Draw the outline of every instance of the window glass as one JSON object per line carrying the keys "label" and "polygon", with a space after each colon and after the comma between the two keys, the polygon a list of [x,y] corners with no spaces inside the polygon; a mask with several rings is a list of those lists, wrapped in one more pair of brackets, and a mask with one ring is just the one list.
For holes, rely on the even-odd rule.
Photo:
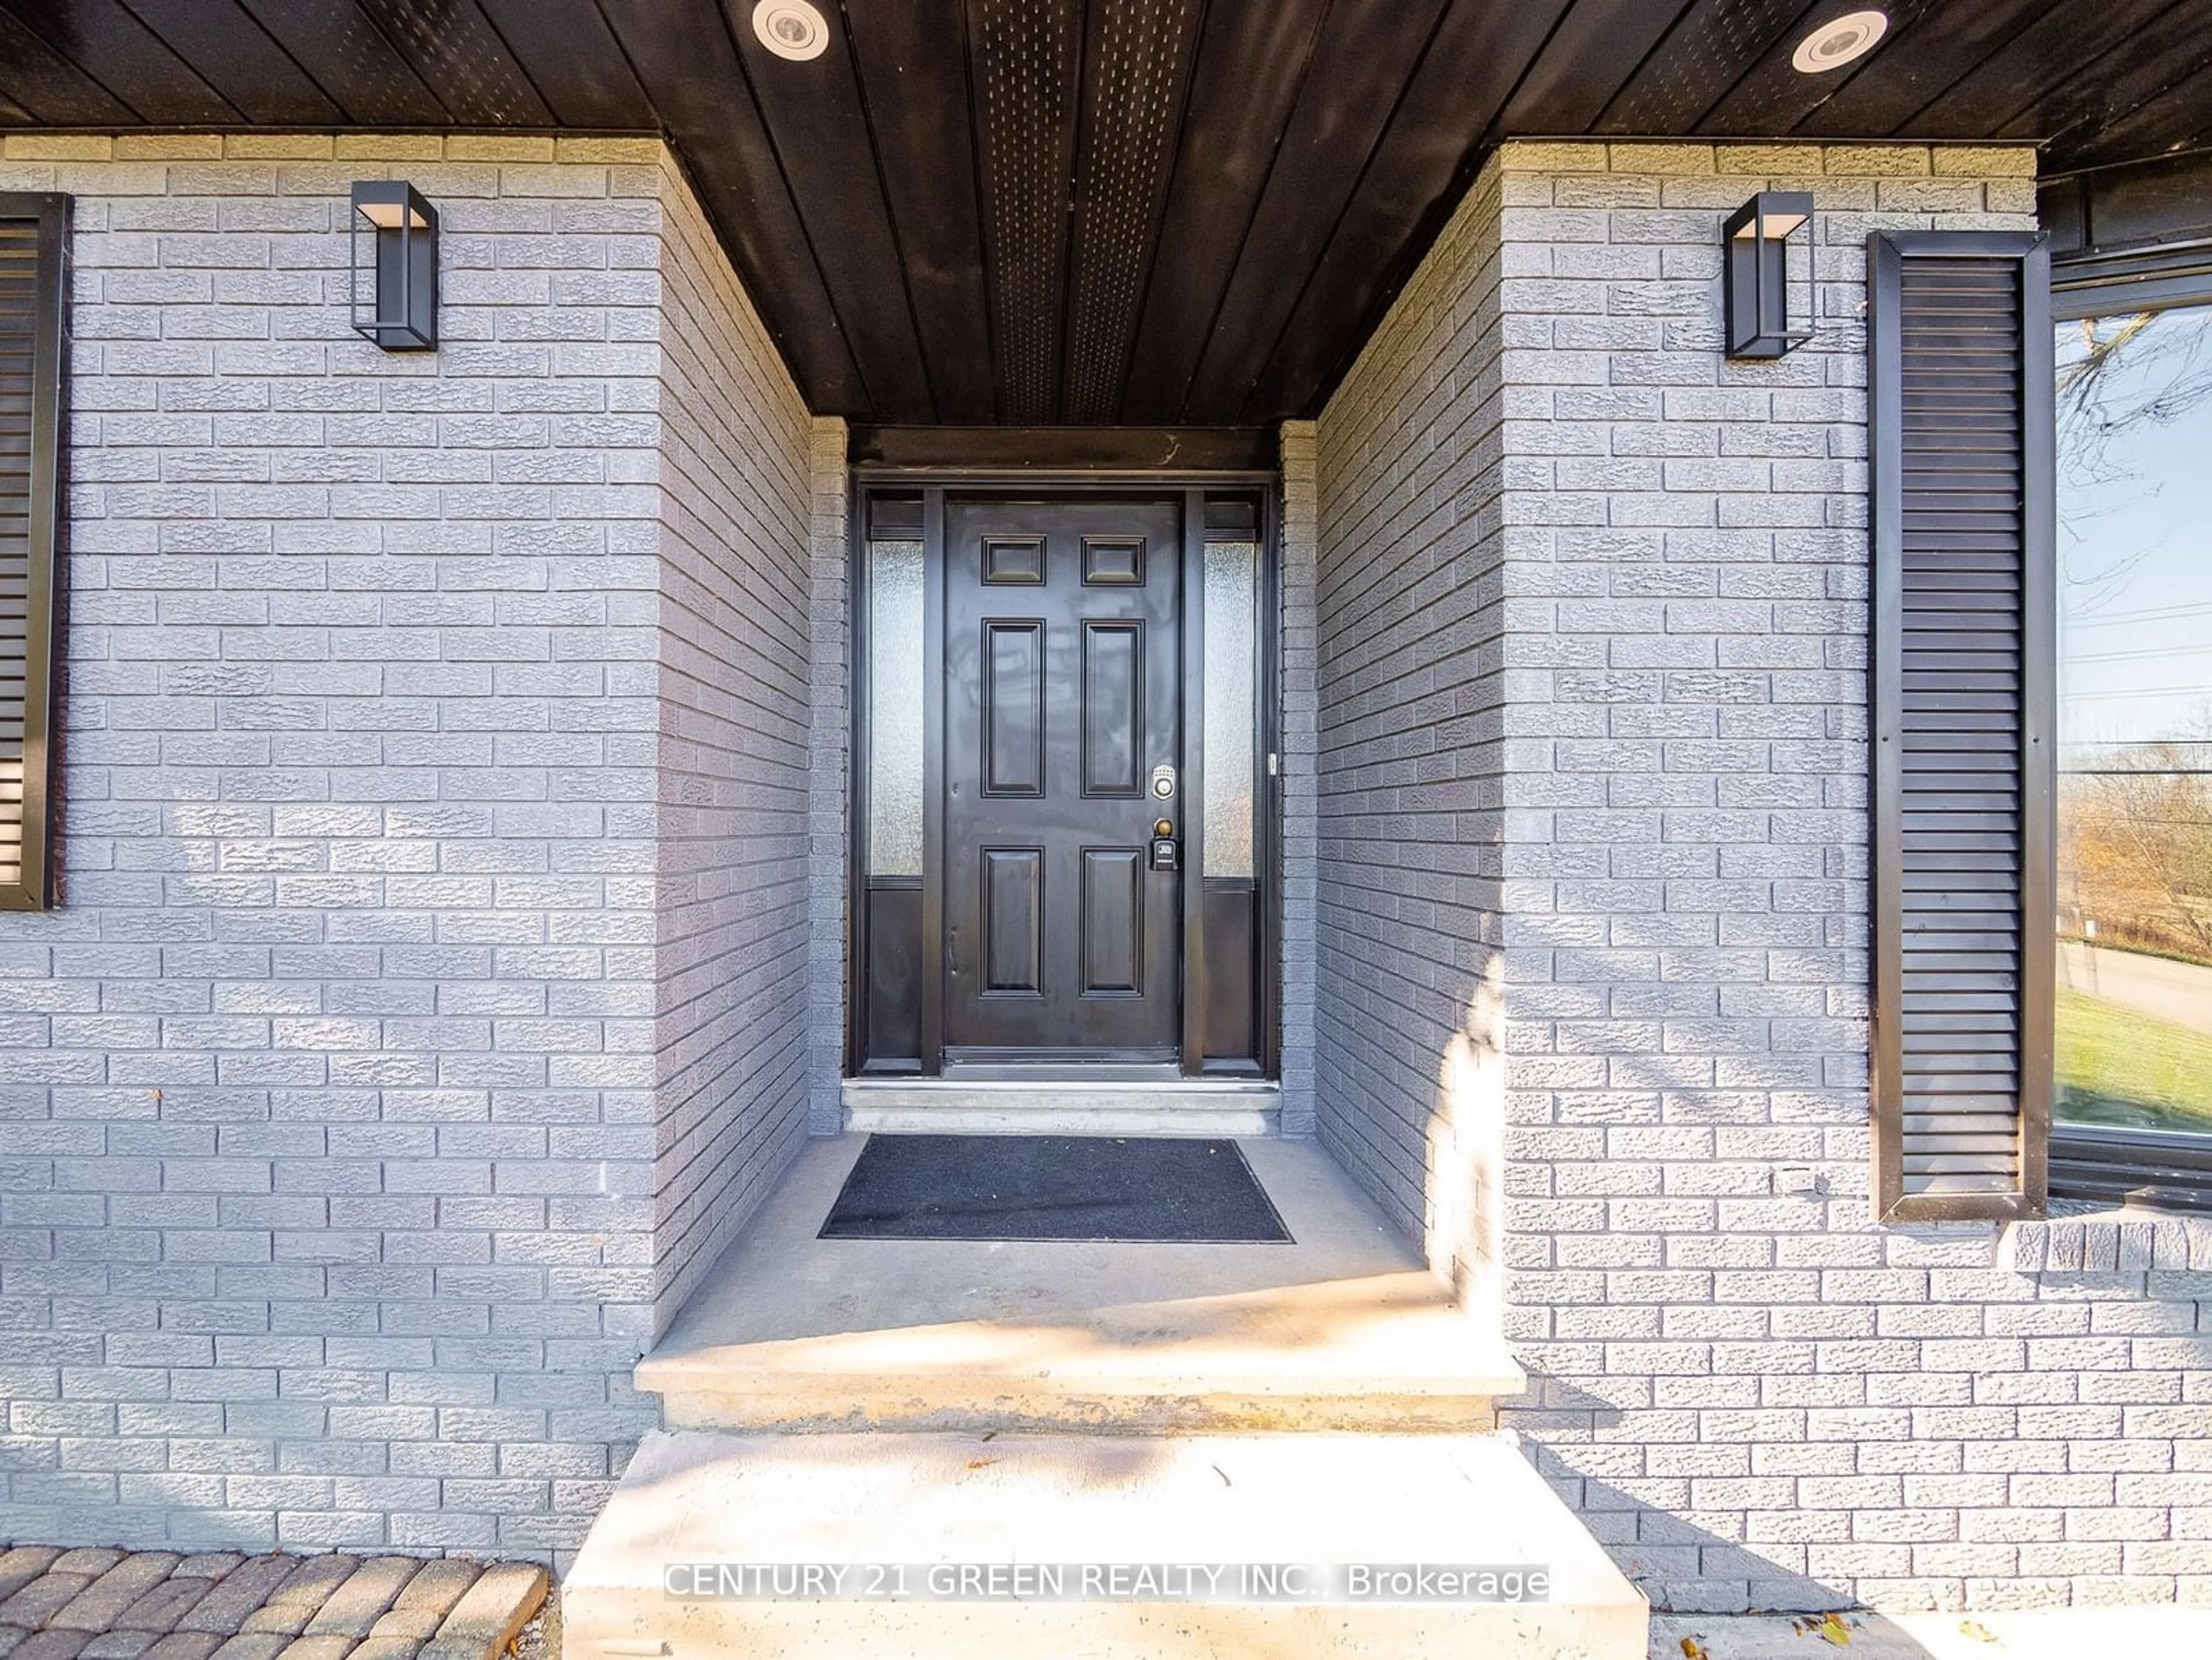
{"label": "window glass", "polygon": [[2194,307],[2066,322],[2057,326],[2058,704],[2055,1116],[2062,1122],[2212,1133],[2212,307]]}
{"label": "window glass", "polygon": [[1255,786],[1257,769],[1256,744],[1258,587],[1259,546],[1254,542],[1208,542],[1205,549],[1203,629],[1205,802],[1202,875],[1251,879],[1255,872]]}
{"label": "window glass", "polygon": [[923,555],[921,541],[875,540],[868,544],[868,769],[867,774],[868,873],[877,876],[920,876],[923,854],[924,684]]}

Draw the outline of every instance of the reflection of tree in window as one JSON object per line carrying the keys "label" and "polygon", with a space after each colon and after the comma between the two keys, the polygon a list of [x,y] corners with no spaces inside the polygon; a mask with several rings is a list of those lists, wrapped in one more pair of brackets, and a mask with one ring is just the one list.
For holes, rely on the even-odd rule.
{"label": "reflection of tree in window", "polygon": [[2212,309],[2200,307],[2103,317],[2060,325],[2057,335],[2059,641],[2057,1114],[2064,1119],[2212,1132]]}
{"label": "reflection of tree in window", "polygon": [[2087,319],[2059,326],[2057,400],[2063,580],[2069,585],[2103,587],[2122,579],[2149,550],[2144,548],[2097,549],[2107,563],[2094,571],[2067,554],[2084,554],[2086,520],[2113,515],[2130,498],[2123,493],[2129,480],[2139,481],[2147,495],[2158,496],[2163,482],[2148,471],[2130,440],[2144,427],[2172,428],[2212,398],[2212,331],[2203,326],[2202,313],[2181,311]]}
{"label": "reflection of tree in window", "polygon": [[2204,873],[2212,871],[2212,795],[2198,746],[2166,743],[2133,746],[2068,773],[2071,864],[2061,892],[2070,889],[2077,932],[2087,920],[2099,920],[2099,941],[2212,964],[2212,892],[2203,891]]}

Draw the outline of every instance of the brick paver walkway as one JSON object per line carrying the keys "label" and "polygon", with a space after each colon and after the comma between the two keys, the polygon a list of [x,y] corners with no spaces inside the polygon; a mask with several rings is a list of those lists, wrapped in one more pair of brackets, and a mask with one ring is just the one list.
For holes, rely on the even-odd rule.
{"label": "brick paver walkway", "polygon": [[484,1565],[459,1559],[142,1552],[24,1546],[0,1551],[0,1660],[495,1660],[545,1599],[544,1570],[528,1564]]}

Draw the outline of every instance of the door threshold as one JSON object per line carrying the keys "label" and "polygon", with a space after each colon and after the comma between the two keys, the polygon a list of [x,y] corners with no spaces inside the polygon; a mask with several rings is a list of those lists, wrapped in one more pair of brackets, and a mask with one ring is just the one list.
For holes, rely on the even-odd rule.
{"label": "door threshold", "polygon": [[866,1075],[842,1079],[842,1089],[846,1100],[909,1094],[948,1097],[971,1092],[1015,1094],[1046,1091],[1077,1095],[1095,1090],[1127,1095],[1133,1098],[1239,1098],[1279,1100],[1282,1088],[1278,1081],[1255,1077],[1215,1076],[1188,1078],[1172,1073],[1164,1078],[1102,1076],[1091,1072],[1001,1077],[890,1075]]}
{"label": "door threshold", "polygon": [[962,1061],[947,1058],[939,1082],[1007,1082],[1072,1086],[1099,1082],[1134,1082],[1160,1085],[1183,1082],[1182,1069],[1176,1062],[1055,1061]]}
{"label": "door threshold", "polygon": [[1273,1136],[1278,1134],[1281,1088],[1272,1081],[1237,1079],[1105,1079],[1086,1074],[1078,1079],[863,1078],[845,1079],[842,1087],[845,1126],[848,1130],[896,1134],[1006,1134],[1205,1136]]}

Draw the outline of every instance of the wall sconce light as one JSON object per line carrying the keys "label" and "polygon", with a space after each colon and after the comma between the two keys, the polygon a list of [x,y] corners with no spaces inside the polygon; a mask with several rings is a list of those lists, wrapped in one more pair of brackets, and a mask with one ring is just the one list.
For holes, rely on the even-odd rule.
{"label": "wall sconce light", "polygon": [[409,183],[380,180],[356,182],[351,188],[350,252],[352,326],[363,337],[387,351],[426,351],[436,349],[438,271],[436,210]]}
{"label": "wall sconce light", "polygon": [[1814,200],[1809,192],[1761,192],[1728,220],[1724,228],[1723,291],[1728,357],[1753,359],[1778,359],[1813,337],[1810,326],[1792,327],[1789,307],[1787,251],[1790,234],[1809,223]]}

